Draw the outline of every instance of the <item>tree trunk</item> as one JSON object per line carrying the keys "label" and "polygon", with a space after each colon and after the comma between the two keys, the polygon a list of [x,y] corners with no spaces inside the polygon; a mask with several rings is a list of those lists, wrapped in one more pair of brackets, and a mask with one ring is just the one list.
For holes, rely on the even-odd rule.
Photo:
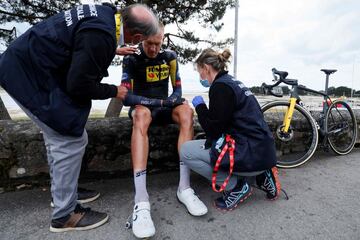
{"label": "tree trunk", "polygon": [[11,120],[11,118],[0,96],[0,120]]}
{"label": "tree trunk", "polygon": [[121,111],[123,106],[123,104],[121,100],[117,98],[112,98],[108,106],[107,110],[105,114],[105,118],[115,117],[119,117]]}

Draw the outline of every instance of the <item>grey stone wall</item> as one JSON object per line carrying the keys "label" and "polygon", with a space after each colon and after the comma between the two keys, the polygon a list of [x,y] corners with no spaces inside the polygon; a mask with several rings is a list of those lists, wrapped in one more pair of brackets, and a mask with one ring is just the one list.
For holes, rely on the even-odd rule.
{"label": "grey stone wall", "polygon": [[[130,150],[131,128],[132,124],[128,118],[104,118],[100,119],[90,119],[86,126],[89,137],[89,141],[83,161],[82,178],[109,175],[122,175],[127,174],[131,175],[131,155]],[[48,169],[44,144],[41,132],[31,121],[20,121],[2,120],[0,123],[0,186],[19,179],[43,175],[47,177]],[[172,124],[165,127],[151,127],[149,131],[150,152],[149,156],[148,169],[150,172],[159,171],[166,169],[174,169],[178,167],[177,141],[178,131],[178,126]],[[195,121],[195,134],[202,132],[199,124]],[[358,124],[358,128],[360,128],[360,112],[358,109],[356,113]],[[360,141],[360,134],[358,134],[358,144]]]}
{"label": "grey stone wall", "polygon": [[[121,175],[131,170],[131,158],[130,143],[132,128],[131,121],[127,118],[102,118],[100,119],[90,119],[86,126],[89,138],[89,142],[83,159],[82,170],[82,176],[87,177],[95,176],[105,174],[114,174]],[[39,128],[30,121],[14,121],[2,120],[0,123],[0,186],[7,182],[21,178],[32,177],[40,175],[43,173],[48,173],[48,167],[46,159],[46,153],[42,135]],[[177,139],[179,131],[177,125],[171,124],[164,127],[151,126],[149,132],[149,141],[150,145],[149,154],[148,168],[150,172],[166,169],[178,168]],[[195,134],[201,131],[199,125],[195,123]]]}

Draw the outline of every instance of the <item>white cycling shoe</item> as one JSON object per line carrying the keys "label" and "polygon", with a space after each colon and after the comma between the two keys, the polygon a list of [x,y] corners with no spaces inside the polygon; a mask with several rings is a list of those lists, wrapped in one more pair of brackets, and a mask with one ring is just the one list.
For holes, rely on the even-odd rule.
{"label": "white cycling shoe", "polygon": [[207,207],[206,206],[198,197],[194,192],[195,191],[191,188],[187,188],[187,189],[180,191],[178,189],[177,193],[177,197],[180,202],[185,205],[185,206],[190,214],[194,216],[200,216],[205,215],[208,211]]}
{"label": "white cycling shoe", "polygon": [[155,235],[155,228],[151,217],[150,210],[150,203],[148,202],[140,202],[134,205],[133,215],[132,230],[134,235],[138,238],[147,238],[151,237]]}

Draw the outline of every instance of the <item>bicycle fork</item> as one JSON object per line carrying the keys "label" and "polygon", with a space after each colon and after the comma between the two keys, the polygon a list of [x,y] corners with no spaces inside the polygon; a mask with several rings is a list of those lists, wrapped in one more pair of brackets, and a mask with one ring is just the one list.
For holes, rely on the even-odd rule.
{"label": "bicycle fork", "polygon": [[289,131],[290,125],[294,111],[297,100],[297,98],[290,98],[290,105],[287,110],[283,121],[283,126],[282,130],[285,134],[286,133]]}

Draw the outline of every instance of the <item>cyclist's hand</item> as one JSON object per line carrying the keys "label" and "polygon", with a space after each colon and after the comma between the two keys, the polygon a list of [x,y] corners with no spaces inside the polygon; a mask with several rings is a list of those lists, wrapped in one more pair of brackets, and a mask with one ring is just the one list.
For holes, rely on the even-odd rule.
{"label": "cyclist's hand", "polygon": [[170,98],[167,99],[162,102],[162,106],[167,107],[168,107],[172,108],[177,106],[183,104],[183,103],[185,100],[186,99],[182,98],[168,99]]}
{"label": "cyclist's hand", "polygon": [[117,86],[117,91],[118,89],[117,94],[117,96],[115,97],[122,99],[120,100],[124,100],[128,91],[128,89],[126,87],[122,86]]}
{"label": "cyclist's hand", "polygon": [[200,104],[205,104],[205,102],[202,96],[195,96],[192,101],[192,103],[195,108]]}

